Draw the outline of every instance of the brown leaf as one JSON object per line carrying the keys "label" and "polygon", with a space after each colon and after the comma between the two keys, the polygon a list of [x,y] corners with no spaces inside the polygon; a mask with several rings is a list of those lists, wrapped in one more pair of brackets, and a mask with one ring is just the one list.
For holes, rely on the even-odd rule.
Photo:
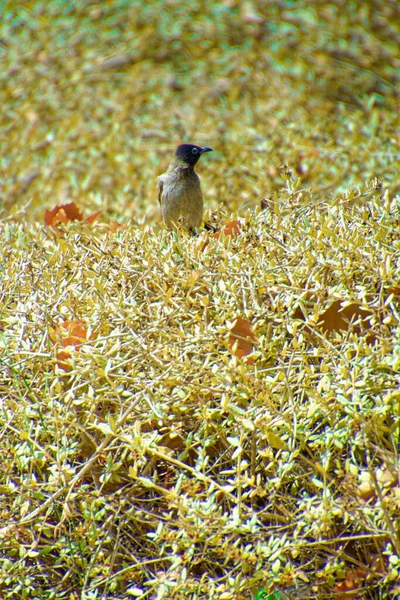
{"label": "brown leaf", "polygon": [[120,230],[126,230],[128,229],[127,225],[123,224],[121,224],[115,221],[111,221],[109,225],[108,232],[109,233],[115,233]]}
{"label": "brown leaf", "polygon": [[400,286],[395,286],[391,287],[387,290],[388,296],[393,294],[395,296],[400,296]]}
{"label": "brown leaf", "polygon": [[67,218],[64,210],[60,206],[56,206],[51,210],[46,210],[44,217],[45,223],[50,226],[54,226],[59,223],[63,223],[67,222]]}
{"label": "brown leaf", "polygon": [[335,600],[345,600],[351,598],[357,598],[360,596],[358,591],[362,584],[368,572],[366,568],[360,567],[352,569],[348,570],[345,580],[341,582],[337,585],[335,589],[336,593],[333,596]]}
{"label": "brown leaf", "polygon": [[214,233],[213,236],[214,237],[218,239],[222,236],[220,235],[223,234],[227,236],[235,237],[239,235],[241,230],[240,226],[240,222],[238,220],[234,221],[230,221],[225,223],[224,228]]}
{"label": "brown leaf", "polygon": [[58,344],[64,347],[69,346],[79,346],[95,336],[92,334],[88,339],[88,331],[84,322],[76,320],[62,322],[55,328],[49,328],[49,337],[53,344]]}
{"label": "brown leaf", "polygon": [[[372,311],[363,307],[357,302],[342,307],[345,301],[343,300],[335,300],[325,312],[320,315],[319,324],[322,328],[324,332],[337,332],[341,330],[348,330],[351,324],[361,318],[363,328],[370,329],[371,325],[368,319],[372,314]],[[359,324],[354,327],[354,330],[358,333],[362,332]]]}
{"label": "brown leaf", "polygon": [[71,370],[71,367],[66,361],[72,357],[71,353],[67,351],[64,350],[56,353],[57,362],[57,366],[65,371],[67,371]]}
{"label": "brown leaf", "polygon": [[103,211],[101,210],[99,210],[94,213],[86,218],[85,219],[85,223],[90,224],[92,224]]}
{"label": "brown leaf", "polygon": [[254,346],[258,341],[258,339],[252,328],[250,321],[249,320],[238,317],[235,322],[234,327],[231,329],[229,337],[229,345],[231,349],[235,346],[234,355],[241,358],[250,354],[253,352]]}
{"label": "brown leaf", "polygon": [[88,342],[96,336],[94,332],[89,336],[85,323],[79,320],[64,321],[55,328],[49,328],[49,337],[52,343],[63,348],[69,348],[69,350],[62,350],[56,353],[57,362],[58,366],[64,370],[69,370],[69,366],[65,361],[72,357],[72,351],[79,351],[81,345]]}
{"label": "brown leaf", "polygon": [[77,220],[82,221],[83,219],[83,215],[74,202],[73,202],[59,206],[55,206],[52,210],[46,210],[44,218],[46,224],[50,226],[55,227],[61,223],[65,224],[69,221]]}

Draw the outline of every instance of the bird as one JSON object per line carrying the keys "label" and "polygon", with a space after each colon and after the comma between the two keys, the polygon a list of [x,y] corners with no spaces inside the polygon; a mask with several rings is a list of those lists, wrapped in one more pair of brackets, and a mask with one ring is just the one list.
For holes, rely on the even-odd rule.
{"label": "bird", "polygon": [[158,178],[157,187],[162,219],[167,228],[175,229],[180,221],[193,233],[200,225],[203,217],[203,199],[199,177],[193,169],[203,153],[212,151],[211,147],[203,147],[191,144],[182,144],[177,147],[172,161],[167,171]]}

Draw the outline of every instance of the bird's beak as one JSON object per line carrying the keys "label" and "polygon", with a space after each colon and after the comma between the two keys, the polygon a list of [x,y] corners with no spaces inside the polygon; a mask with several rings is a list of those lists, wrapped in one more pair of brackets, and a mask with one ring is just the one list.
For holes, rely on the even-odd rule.
{"label": "bird's beak", "polygon": [[212,148],[208,147],[203,148],[201,149],[201,153],[209,152],[212,151]]}

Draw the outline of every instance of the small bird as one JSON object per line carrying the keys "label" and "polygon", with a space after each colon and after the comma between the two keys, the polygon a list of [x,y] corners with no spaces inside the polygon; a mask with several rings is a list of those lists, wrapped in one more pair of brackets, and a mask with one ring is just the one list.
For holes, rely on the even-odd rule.
{"label": "small bird", "polygon": [[202,147],[190,144],[182,144],[177,147],[174,157],[166,173],[159,176],[157,185],[159,202],[161,207],[161,213],[163,221],[167,227],[172,228],[182,220],[183,224],[191,231],[200,226],[203,215],[203,198],[198,175],[193,170],[202,153],[213,151],[208,147]]}

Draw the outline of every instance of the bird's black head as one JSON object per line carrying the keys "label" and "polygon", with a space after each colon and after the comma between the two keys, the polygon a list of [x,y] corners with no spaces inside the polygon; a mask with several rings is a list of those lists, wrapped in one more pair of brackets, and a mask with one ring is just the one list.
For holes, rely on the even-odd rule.
{"label": "bird's black head", "polygon": [[204,148],[196,145],[188,144],[183,144],[178,146],[175,153],[175,159],[178,161],[188,165],[194,167],[200,157],[202,153],[212,151],[212,149],[208,147]]}

